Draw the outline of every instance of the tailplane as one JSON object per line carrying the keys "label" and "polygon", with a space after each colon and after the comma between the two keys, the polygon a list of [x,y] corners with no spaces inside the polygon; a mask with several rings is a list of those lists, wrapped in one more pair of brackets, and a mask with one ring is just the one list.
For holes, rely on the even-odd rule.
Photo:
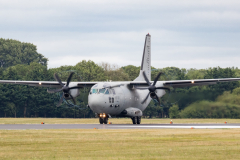
{"label": "tailplane", "polygon": [[143,71],[145,71],[145,73],[148,79],[151,81],[151,35],[149,35],[149,33],[146,35],[144,47],[142,60],[141,67],[139,75],[134,81],[145,81],[143,74]]}

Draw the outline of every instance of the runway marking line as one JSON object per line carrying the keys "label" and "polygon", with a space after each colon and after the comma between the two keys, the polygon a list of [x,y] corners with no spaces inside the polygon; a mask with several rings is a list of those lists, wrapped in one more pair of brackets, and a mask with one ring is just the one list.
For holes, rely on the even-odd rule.
{"label": "runway marking line", "polygon": [[195,129],[220,129],[235,128],[240,128],[240,126],[115,126],[113,127],[126,128],[177,128],[190,129],[194,128]]}

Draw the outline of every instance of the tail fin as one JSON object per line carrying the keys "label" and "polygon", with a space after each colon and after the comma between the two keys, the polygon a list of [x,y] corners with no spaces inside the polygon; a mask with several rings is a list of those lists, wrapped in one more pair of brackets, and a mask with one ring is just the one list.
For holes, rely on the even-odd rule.
{"label": "tail fin", "polygon": [[144,48],[143,53],[141,68],[139,75],[134,81],[145,81],[143,74],[143,71],[145,71],[145,73],[149,80],[151,80],[151,35],[149,35],[149,33],[146,35]]}

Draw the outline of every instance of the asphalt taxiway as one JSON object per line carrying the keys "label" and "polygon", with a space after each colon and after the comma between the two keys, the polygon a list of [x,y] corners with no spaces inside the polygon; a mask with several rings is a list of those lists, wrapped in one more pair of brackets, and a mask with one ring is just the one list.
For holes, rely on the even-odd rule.
{"label": "asphalt taxiway", "polygon": [[168,129],[192,129],[190,128],[199,129],[214,129],[233,128],[240,128],[240,124],[234,123],[232,124],[142,124],[138,125],[128,124],[82,124],[0,124],[0,130],[17,130],[36,129]]}

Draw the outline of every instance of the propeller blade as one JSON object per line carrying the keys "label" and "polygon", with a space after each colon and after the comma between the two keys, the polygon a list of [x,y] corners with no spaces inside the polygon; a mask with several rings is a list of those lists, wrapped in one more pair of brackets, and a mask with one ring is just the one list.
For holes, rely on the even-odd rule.
{"label": "propeller blade", "polygon": [[76,105],[76,101],[75,100],[72,96],[73,95],[69,94],[72,99],[74,103],[74,105]]}
{"label": "propeller blade", "polygon": [[47,92],[50,93],[54,93],[62,91],[62,87],[61,89],[51,90],[47,89]]}
{"label": "propeller blade", "polygon": [[150,94],[150,92],[149,92],[145,99],[141,102],[142,104],[145,103],[145,102],[148,98]]}
{"label": "propeller blade", "polygon": [[157,102],[158,101],[160,107],[160,101],[157,95],[156,97]]}
{"label": "propeller blade", "polygon": [[151,85],[151,84],[148,79],[145,73],[145,71],[143,71],[143,75],[145,80],[148,84],[150,87]]}
{"label": "propeller blade", "polygon": [[134,89],[138,89],[143,90],[148,89],[148,87],[137,87]]}
{"label": "propeller blade", "polygon": [[59,82],[59,83],[63,88],[64,85],[61,80],[55,72],[54,76],[55,80]]}
{"label": "propeller blade", "polygon": [[57,103],[57,107],[61,106],[62,102],[63,102],[64,96],[62,96],[61,99],[60,98],[58,105]]}
{"label": "propeller blade", "polygon": [[74,89],[83,88],[83,86],[78,86],[74,87],[70,87],[69,90]]}
{"label": "propeller blade", "polygon": [[71,80],[74,73],[75,72],[71,72],[67,80],[66,86],[68,86]]}
{"label": "propeller blade", "polygon": [[159,72],[155,79],[154,80],[153,86],[155,86],[157,81],[158,81],[159,78],[162,73],[163,72]]}
{"label": "propeller blade", "polygon": [[170,88],[166,87],[156,87],[156,89],[166,89],[170,91]]}

